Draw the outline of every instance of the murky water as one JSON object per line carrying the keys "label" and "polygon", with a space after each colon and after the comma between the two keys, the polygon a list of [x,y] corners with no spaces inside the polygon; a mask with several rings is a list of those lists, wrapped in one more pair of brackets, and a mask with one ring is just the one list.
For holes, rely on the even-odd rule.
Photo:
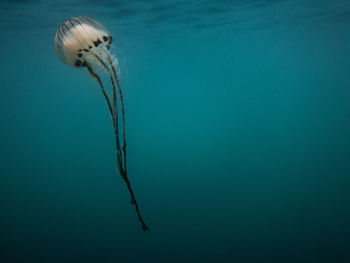
{"label": "murky water", "polygon": [[[223,1],[4,1],[0,3],[1,52],[0,141],[0,260],[4,262],[294,262],[345,262],[349,261],[350,139],[350,32],[350,3],[346,1]],[[129,176],[146,222],[152,230],[144,234],[139,226],[125,186],[116,170],[113,128],[106,104],[98,86],[83,69],[75,69],[62,64],[56,56],[53,45],[55,32],[69,18],[85,14],[103,23],[115,38],[112,52],[118,57],[121,82],[125,97]]]}

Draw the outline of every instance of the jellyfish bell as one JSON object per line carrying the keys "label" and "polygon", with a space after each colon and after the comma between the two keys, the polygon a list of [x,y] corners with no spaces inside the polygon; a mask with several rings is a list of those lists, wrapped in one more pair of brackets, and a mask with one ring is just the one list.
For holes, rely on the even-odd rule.
{"label": "jellyfish bell", "polygon": [[95,58],[93,54],[97,55],[102,59],[107,59],[110,57],[108,50],[112,42],[112,37],[105,27],[97,21],[85,16],[79,16],[66,21],[57,32],[55,38],[55,47],[56,53],[60,60],[66,64],[76,67],[82,67],[86,66],[88,62],[92,63]]}
{"label": "jellyfish bell", "polygon": [[[133,191],[127,174],[126,151],[126,143],[125,120],[124,105],[122,92],[116,68],[109,50],[112,40],[112,36],[102,24],[95,20],[85,16],[80,16],[69,19],[60,27],[55,36],[55,50],[58,57],[65,64],[75,67],[86,67],[91,76],[97,81],[106,100],[113,124],[116,146],[116,151],[117,167],[122,178],[125,182],[131,197],[131,204],[135,206],[136,211],[143,230],[145,231],[149,230],[142,217]],[[102,71],[96,71],[96,69],[103,69],[102,72],[106,72],[110,79],[112,86],[112,96],[108,95],[104,87],[99,74]],[[119,133],[119,127],[122,131],[122,134]],[[121,123],[118,116],[121,116]],[[118,106],[120,101],[120,107]]]}

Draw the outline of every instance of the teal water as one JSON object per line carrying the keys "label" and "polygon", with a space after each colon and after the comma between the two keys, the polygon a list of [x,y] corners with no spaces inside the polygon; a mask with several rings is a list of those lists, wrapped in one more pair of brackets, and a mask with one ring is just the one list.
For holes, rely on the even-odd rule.
{"label": "teal water", "polygon": [[[11,1],[1,0],[0,5],[1,93],[0,102],[0,262],[260,262],[349,262],[350,206],[350,2],[345,0],[328,1],[324,0],[272,1],[257,0],[223,1],[106,1],[67,1]],[[112,52],[119,60],[120,77],[125,99],[129,176],[144,218],[152,231],[143,233],[129,199],[129,194],[116,169],[114,135],[107,106],[98,86],[83,69],[68,67],[57,58],[54,49],[54,36],[60,25],[70,18],[85,14],[103,23],[115,38]]]}

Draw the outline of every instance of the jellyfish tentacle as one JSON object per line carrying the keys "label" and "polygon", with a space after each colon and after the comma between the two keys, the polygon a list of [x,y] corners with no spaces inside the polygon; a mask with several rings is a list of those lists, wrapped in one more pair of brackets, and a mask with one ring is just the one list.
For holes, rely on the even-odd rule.
{"label": "jellyfish tentacle", "polygon": [[131,184],[128,178],[125,173],[125,177],[122,176],[124,180],[125,181],[131,195],[131,202],[135,207],[136,212],[138,216],[139,221],[141,224],[143,231],[148,231],[150,230],[146,224],[145,224],[141,215],[141,213],[139,209],[138,204],[136,200],[135,196],[131,187]]}
{"label": "jellyfish tentacle", "polygon": [[[113,74],[116,84],[117,82],[118,91],[121,103],[121,108],[123,127],[123,147],[124,161],[125,175],[122,175],[122,176],[128,187],[131,194],[131,203],[137,206],[137,204],[136,199],[131,187],[131,184],[127,176],[126,154],[126,138],[125,133],[126,135],[125,128],[125,121],[124,106],[122,93],[120,84],[119,79],[114,66],[111,58],[107,51],[105,54],[109,63],[109,65],[112,69]],[[137,209],[139,211],[138,206]],[[111,77],[112,79],[112,74]]]}
{"label": "jellyfish tentacle", "polygon": [[120,157],[121,155],[120,161],[121,163],[117,165],[122,167],[122,169],[119,169],[120,174],[124,174],[126,170],[125,159],[124,162],[124,168],[123,165],[123,157],[121,153],[120,146],[119,131],[118,126],[119,128],[118,119],[117,103],[116,96],[116,90],[114,82],[112,75],[105,62],[94,52],[90,51],[90,53],[94,58],[98,60],[98,61],[107,72],[110,77],[113,89],[113,100],[112,115],[113,119],[112,119],[116,137],[117,153]]}
{"label": "jellyfish tentacle", "polygon": [[107,58],[108,61],[113,73],[116,83],[117,83],[118,91],[121,103],[121,109],[123,128],[123,147],[124,161],[125,171],[126,169],[126,133],[125,120],[124,105],[122,92],[118,76],[111,57],[108,52],[106,52]]}
{"label": "jellyfish tentacle", "polygon": [[[116,90],[114,80],[110,71],[105,62],[95,53],[91,51],[90,50],[90,54],[101,64],[108,74],[109,74],[113,89],[113,102],[112,113],[113,111],[112,117],[115,117],[112,119],[113,123],[115,132],[116,147],[117,155],[120,156],[120,162],[121,162],[118,166],[119,171],[123,178],[124,173],[125,175],[126,173],[126,164],[124,156],[122,156],[120,146],[119,130],[118,127],[119,127],[118,120],[117,101],[116,98]],[[123,161],[124,158],[124,162]],[[124,167],[123,166],[124,163]]]}
{"label": "jellyfish tentacle", "polygon": [[113,112],[111,104],[107,94],[104,88],[101,80],[97,73],[94,72],[90,64],[88,63],[87,62],[87,67],[89,72],[92,76],[98,83],[101,88],[102,91],[105,98],[107,102],[110,113],[113,115]]}
{"label": "jellyfish tentacle", "polygon": [[108,61],[113,73],[115,80],[117,84],[119,95],[121,103],[121,109],[123,128],[123,150],[124,158],[125,174],[125,178],[123,178],[126,183],[130,193],[131,193],[131,203],[135,205],[135,208],[140,222],[142,226],[143,231],[148,231],[150,230],[146,224],[144,222],[140,211],[134,194],[131,187],[131,184],[126,174],[127,174],[126,157],[126,135],[124,107],[122,92],[118,76],[112,60],[109,54],[106,51]]}
{"label": "jellyfish tentacle", "polygon": [[[115,133],[116,138],[119,137],[118,132],[118,131],[115,127],[115,122],[113,114],[113,109],[109,98],[104,88],[101,80],[97,73],[94,72],[90,64],[88,63],[87,62],[87,67],[89,72],[93,78],[97,81],[100,87],[108,105],[109,110],[113,123],[114,128],[116,135]],[[117,147],[117,159],[118,167],[119,171],[123,171],[122,162],[122,157],[120,153],[120,147],[118,150],[118,144]]]}
{"label": "jellyfish tentacle", "polygon": [[[126,184],[131,197],[131,202],[135,207],[136,212],[138,216],[139,221],[141,224],[143,231],[149,231],[149,229],[144,222],[134,193],[129,179],[127,175],[126,164],[126,154],[125,147],[126,149],[125,136],[125,123],[123,106],[123,102],[121,102],[122,106],[123,131],[124,147],[123,145],[124,159],[124,170],[123,165],[119,165],[120,174],[122,178]],[[98,55],[93,52],[90,52],[102,65],[109,75],[112,83],[113,89],[113,98],[115,102],[115,108],[117,104],[116,101],[116,91],[113,76],[108,67],[105,63]],[[118,128],[118,114],[119,113],[115,112],[114,118],[115,125],[114,125],[116,141],[117,149],[117,155],[120,154],[120,148]],[[117,76],[114,67],[110,62],[110,65],[114,71],[114,75],[116,78],[119,91],[120,90],[119,94],[121,97],[121,90],[120,86],[119,81],[116,76]],[[110,111],[113,112],[112,107],[110,107]],[[101,83],[100,86],[102,85],[102,81]]]}

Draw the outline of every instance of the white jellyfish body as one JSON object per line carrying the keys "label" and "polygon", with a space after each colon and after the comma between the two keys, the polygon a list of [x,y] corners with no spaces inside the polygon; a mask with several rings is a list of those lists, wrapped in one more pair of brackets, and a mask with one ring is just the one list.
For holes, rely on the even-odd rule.
{"label": "white jellyfish body", "polygon": [[[124,108],[122,92],[119,81],[118,75],[111,56],[109,50],[112,41],[112,37],[105,27],[97,21],[85,16],[79,16],[68,20],[60,27],[55,36],[55,50],[59,59],[64,63],[74,67],[86,67],[91,75],[98,83],[106,100],[113,123],[116,143],[116,147],[117,167],[122,178],[125,182],[131,196],[131,202],[135,207],[137,214],[143,230],[145,231],[150,230],[143,221],[129,180],[127,175],[126,158],[125,120]],[[112,100],[107,94],[100,77],[94,68],[102,68],[109,76],[111,81],[113,94]],[[121,148],[121,141],[119,133],[120,122],[118,119],[118,106],[119,100],[121,108],[123,146]]]}
{"label": "white jellyfish body", "polygon": [[77,67],[86,66],[87,60],[92,59],[91,52],[101,55],[104,57],[112,42],[112,37],[104,26],[95,20],[92,19],[85,16],[78,16],[80,17],[73,18],[65,22],[56,33],[55,40],[55,47],[56,53],[60,60],[66,64]]}

